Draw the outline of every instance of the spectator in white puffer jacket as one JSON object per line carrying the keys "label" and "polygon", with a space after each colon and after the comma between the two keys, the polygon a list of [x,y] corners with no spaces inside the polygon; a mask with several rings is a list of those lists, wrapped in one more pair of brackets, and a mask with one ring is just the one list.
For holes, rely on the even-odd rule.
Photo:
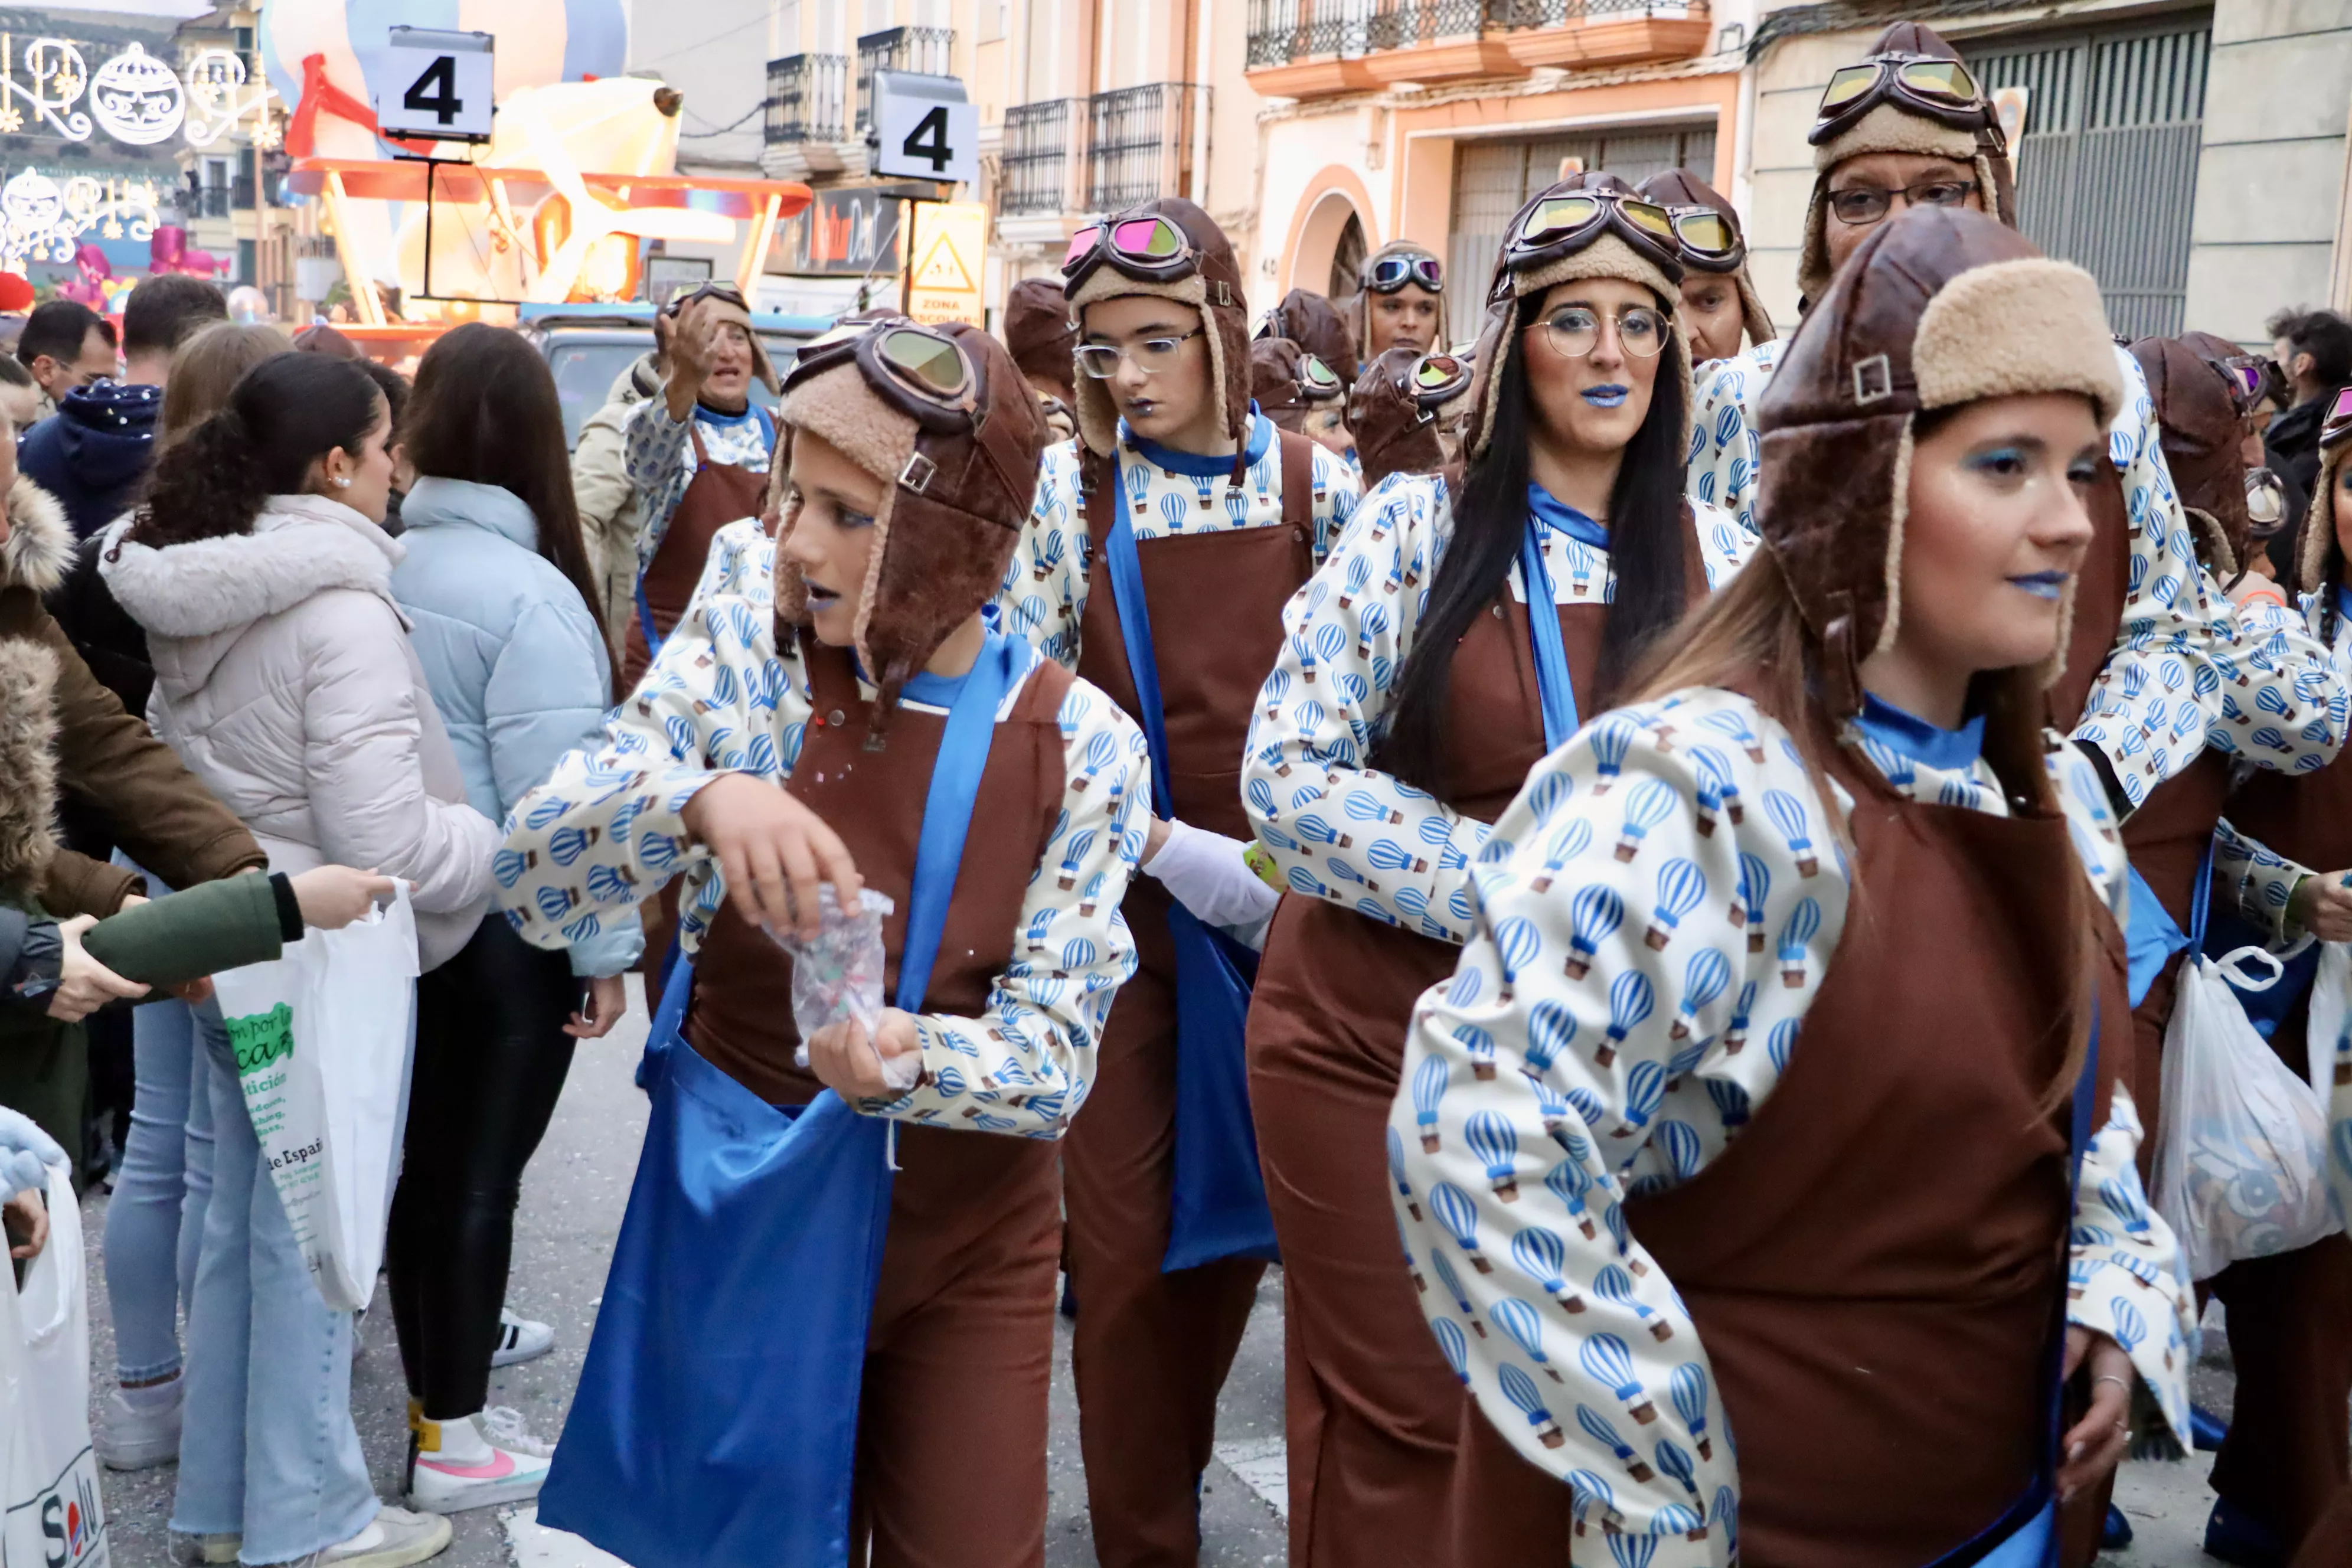
{"label": "spectator in white puffer jacket", "polygon": [[[149,502],[110,531],[100,567],[118,603],[146,629],[156,675],[149,721],[198,778],[245,820],[281,871],[330,861],[377,869],[414,883],[422,967],[430,969],[463,947],[486,910],[499,828],[473,807],[389,584],[404,547],[380,529],[393,476],[387,405],[374,383],[355,363],[296,353],[263,361],[239,381],[227,405],[159,460]],[[215,1183],[192,1303],[179,1485],[172,1522],[179,1558],[381,1568],[423,1561],[448,1542],[446,1521],[379,1504],[350,1417],[351,1314],[328,1309],[313,1288],[244,1109],[235,1060],[216,1006],[196,1009],[216,1134]]]}

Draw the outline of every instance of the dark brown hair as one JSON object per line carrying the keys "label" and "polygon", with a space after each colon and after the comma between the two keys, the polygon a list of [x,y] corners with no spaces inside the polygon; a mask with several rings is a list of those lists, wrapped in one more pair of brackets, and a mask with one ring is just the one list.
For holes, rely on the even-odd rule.
{"label": "dark brown hair", "polygon": [[436,341],[421,360],[399,434],[416,474],[500,487],[524,501],[537,521],[537,550],[575,586],[601,634],[607,636],[578,513],[559,395],[544,358],[527,340],[509,329],[475,321],[459,326]]}
{"label": "dark brown hair", "polygon": [[248,532],[264,502],[273,495],[304,493],[312,464],[337,447],[356,457],[367,439],[387,419],[384,403],[373,382],[354,364],[310,354],[282,353],[265,358],[236,383],[225,407],[203,420],[158,458],[147,500],[138,511],[129,538],[156,547]]}

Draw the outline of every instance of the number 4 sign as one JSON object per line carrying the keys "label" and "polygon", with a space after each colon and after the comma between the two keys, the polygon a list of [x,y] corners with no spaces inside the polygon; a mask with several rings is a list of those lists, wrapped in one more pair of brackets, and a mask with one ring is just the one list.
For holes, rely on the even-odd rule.
{"label": "number 4 sign", "polygon": [[380,130],[387,134],[426,139],[475,142],[487,141],[491,133],[494,101],[493,37],[487,33],[442,31],[393,26],[367,73]]}
{"label": "number 4 sign", "polygon": [[871,163],[874,173],[885,176],[970,184],[977,180],[977,107],[966,101],[963,84],[956,78],[879,70],[875,75]]}

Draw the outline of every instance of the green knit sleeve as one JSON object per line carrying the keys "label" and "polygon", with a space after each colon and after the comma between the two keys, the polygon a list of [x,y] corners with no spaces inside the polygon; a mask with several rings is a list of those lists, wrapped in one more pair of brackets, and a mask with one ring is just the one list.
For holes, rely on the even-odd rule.
{"label": "green knit sleeve", "polygon": [[252,963],[274,960],[281,956],[280,922],[270,878],[260,873],[225,877],[135,907],[100,921],[85,934],[84,944],[90,955],[124,978],[162,987]]}

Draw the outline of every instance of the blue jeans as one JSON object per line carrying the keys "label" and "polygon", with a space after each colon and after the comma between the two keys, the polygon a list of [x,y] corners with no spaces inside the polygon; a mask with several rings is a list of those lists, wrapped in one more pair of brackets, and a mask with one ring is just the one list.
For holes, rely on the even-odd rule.
{"label": "blue jeans", "polygon": [[192,1083],[201,1085],[194,1026],[190,1008],[176,1000],[142,1005],[133,1015],[136,1084],[129,1134],[115,1177],[105,1222],[105,1271],[117,1342],[119,1379],[125,1384],[157,1382],[177,1374],[183,1367],[177,1323],[181,1303],[191,1302],[212,1179],[214,1140],[210,1093],[192,1093]]}
{"label": "blue jeans", "polygon": [[272,1180],[263,1169],[217,1004],[208,1002],[192,1010],[202,1051],[197,1083],[209,1095],[215,1138],[212,1190],[188,1320],[188,1363],[177,1498],[169,1527],[194,1534],[242,1533],[242,1563],[284,1563],[351,1538],[373,1521],[378,1508],[351,1414],[352,1314],[328,1308],[313,1285]]}

